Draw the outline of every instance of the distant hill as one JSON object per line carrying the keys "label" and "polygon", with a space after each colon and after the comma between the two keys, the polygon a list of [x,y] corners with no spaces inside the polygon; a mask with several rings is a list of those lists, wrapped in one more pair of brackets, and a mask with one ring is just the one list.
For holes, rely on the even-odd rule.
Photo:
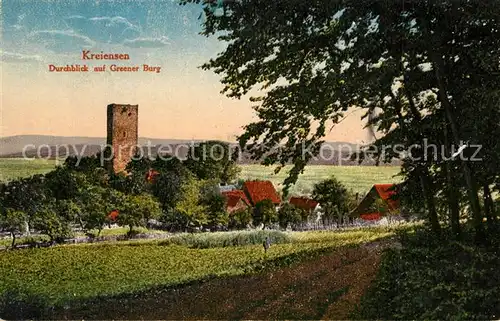
{"label": "distant hill", "polygon": [[[13,154],[22,153],[24,147],[33,145],[38,146],[46,145],[50,146],[73,145],[102,145],[106,143],[106,137],[94,137],[74,136],[70,137],[66,136],[31,135],[18,135],[14,136],[4,137],[0,138],[0,157],[4,157]],[[159,139],[143,137],[139,138],[139,145],[146,145],[149,140],[152,145],[176,144],[190,141],[191,140],[173,139]]]}
{"label": "distant hill", "polygon": [[[98,153],[106,142],[106,138],[102,137],[75,137],[55,136],[33,135],[20,135],[0,138],[0,158],[6,158],[39,157],[44,158],[65,157],[69,155],[76,155],[89,156]],[[190,146],[202,140],[162,139],[141,137],[138,144],[142,146],[145,155],[149,148],[151,156],[155,157],[159,150],[162,154],[166,153],[173,154],[181,158],[186,156]],[[323,146],[323,151],[321,155],[318,159],[311,161],[310,164],[319,165],[358,165],[357,162],[348,160],[348,151],[354,151],[358,149],[359,145],[342,142],[326,142]],[[259,162],[251,159],[248,153],[243,153],[240,158],[239,164],[254,164]],[[360,165],[373,165],[374,161],[365,161]],[[233,147],[237,147],[237,143],[229,142]],[[397,161],[392,164],[397,166]]]}

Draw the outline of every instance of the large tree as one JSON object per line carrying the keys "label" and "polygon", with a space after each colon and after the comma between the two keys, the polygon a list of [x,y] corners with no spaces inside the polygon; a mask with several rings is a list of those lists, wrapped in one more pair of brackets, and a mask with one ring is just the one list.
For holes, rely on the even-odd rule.
{"label": "large tree", "polygon": [[14,248],[16,240],[16,234],[20,234],[25,232],[26,226],[27,217],[25,213],[21,211],[10,209],[12,208],[4,208],[0,203],[0,228],[11,233],[12,240],[11,247]]}
{"label": "large tree", "polygon": [[[319,149],[327,130],[339,122],[347,110],[355,106],[363,109],[371,116],[378,110],[377,117],[369,117],[369,123],[383,133],[376,143],[402,144],[404,148],[427,141],[442,142],[445,136],[448,144],[460,145],[462,141],[483,145],[483,154],[489,158],[480,164],[461,159],[436,161],[421,160],[426,151],[419,147],[404,158],[408,165],[404,173],[419,181],[431,225],[437,234],[440,228],[436,199],[439,189],[445,188],[451,211],[456,223],[456,206],[458,197],[452,189],[459,189],[467,194],[471,219],[478,235],[482,234],[482,212],[479,199],[479,186],[483,186],[485,205],[490,213],[492,207],[491,186],[498,181],[498,144],[486,143],[499,128],[498,116],[498,93],[500,74],[500,6],[497,1],[415,0],[391,1],[367,0],[324,0],[312,1],[286,0],[268,1],[260,0],[225,1],[222,16],[206,7],[203,34],[228,42],[226,49],[203,66],[221,75],[225,93],[230,97],[240,98],[251,92],[261,92],[260,97],[251,97],[259,120],[246,126],[240,141],[257,158],[265,156],[264,164],[278,164],[279,168],[291,160],[294,166],[285,182],[287,186],[294,183],[308,161]],[[435,174],[447,171],[444,182]],[[493,110],[494,121],[487,120]],[[386,158],[399,157],[396,152]],[[449,173],[459,170],[455,177]]]}
{"label": "large tree", "polygon": [[335,220],[341,225],[343,222],[343,217],[348,214],[350,210],[353,210],[352,206],[353,204],[352,200],[353,196],[351,192],[338,180],[334,177],[317,183],[314,186],[312,194],[313,199],[319,203],[323,211],[322,216],[323,222]]}
{"label": "large tree", "polygon": [[237,179],[240,170],[236,163],[237,151],[233,151],[231,147],[228,143],[220,141],[206,141],[191,147],[188,153],[185,163],[186,167],[198,177],[198,179],[215,179],[224,184],[232,182]]}

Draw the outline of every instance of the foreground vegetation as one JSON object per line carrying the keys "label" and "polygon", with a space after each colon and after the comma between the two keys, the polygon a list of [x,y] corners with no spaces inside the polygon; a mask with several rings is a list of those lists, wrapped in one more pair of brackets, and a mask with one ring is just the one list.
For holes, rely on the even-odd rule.
{"label": "foreground vegetation", "polygon": [[[379,252],[364,246],[342,248],[326,251],[319,256],[287,266],[255,274],[213,279],[192,283],[181,287],[152,289],[132,296],[127,294],[86,301],[77,306],[72,305],[65,308],[57,308],[46,318],[55,319],[98,319],[175,320],[185,319],[194,320],[210,319],[215,320],[243,320],[256,319],[293,320],[346,319],[375,275],[380,259]],[[273,263],[285,263],[294,257],[288,256],[274,261]]]}
{"label": "foreground vegetation", "polygon": [[416,233],[402,234],[400,238],[403,248],[399,250],[394,249],[387,251],[384,255],[379,273],[371,288],[366,294],[358,311],[353,317],[357,319],[402,320],[488,320],[497,319],[500,315],[500,278],[498,272],[500,261],[500,244],[499,231],[498,227],[488,230],[489,238],[494,241],[487,246],[476,247],[471,233],[465,233],[463,241],[456,241],[451,233],[436,239],[429,230],[417,229]]}
{"label": "foreground vegetation", "polygon": [[[31,308],[32,314],[52,305],[64,305],[72,301],[127,293],[131,294],[157,286],[171,286],[205,278],[247,274],[261,270],[290,264],[326,251],[344,246],[352,246],[389,236],[394,232],[383,228],[340,232],[294,232],[285,234],[281,232],[243,232],[227,234],[226,238],[239,239],[239,244],[253,244],[258,240],[260,245],[232,246],[233,242],[225,243],[220,241],[226,234],[211,233],[199,234],[184,242],[180,241],[170,242],[184,245],[169,244],[159,241],[96,244],[62,245],[44,249],[32,249],[4,252],[0,257],[0,291],[2,316]],[[266,255],[263,250],[262,242],[266,236],[270,236],[273,241],[286,243],[273,244]],[[202,243],[211,245],[207,246],[191,246]]]}

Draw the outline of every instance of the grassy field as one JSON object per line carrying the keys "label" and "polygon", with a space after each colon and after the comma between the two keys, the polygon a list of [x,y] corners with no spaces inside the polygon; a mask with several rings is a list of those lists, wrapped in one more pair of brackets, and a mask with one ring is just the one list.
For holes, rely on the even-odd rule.
{"label": "grassy field", "polygon": [[[260,245],[233,246],[219,247],[224,244],[219,241],[212,242],[214,247],[202,249],[194,248],[187,245],[168,244],[162,241],[105,243],[96,244],[63,245],[49,248],[28,249],[0,253],[0,301],[10,303],[14,300],[42,300],[46,305],[63,304],[76,300],[83,300],[126,293],[131,294],[161,286],[172,286],[209,277],[223,277],[242,275],[258,271],[277,260],[294,255],[302,259],[319,250],[349,247],[389,236],[393,232],[385,228],[374,228],[370,229],[339,232],[291,232],[282,240],[286,243],[273,244],[266,255]],[[196,237],[202,238],[221,238],[221,233],[201,234]],[[241,237],[236,234],[226,233],[227,237]],[[294,262],[287,259],[284,264]]]}
{"label": "grassy field", "polygon": [[10,180],[22,177],[26,177],[37,174],[42,174],[46,173],[50,171],[54,168],[56,163],[55,160],[36,159],[32,160],[20,159],[0,158],[0,181]]}
{"label": "grassy field", "polygon": [[[57,308],[39,319],[75,320],[94,319],[179,320],[183,319],[194,320],[250,320],[254,319],[297,320],[344,320],[350,317],[374,278],[380,262],[380,249],[393,243],[388,240],[357,247],[343,247],[332,249],[299,261],[289,264],[255,273],[221,278],[214,278],[177,287],[163,288],[159,287],[131,295],[126,294],[84,301]],[[279,262],[286,263],[292,256],[278,258]]]}
{"label": "grassy field", "polygon": [[[311,192],[314,184],[319,181],[330,177],[333,175],[355,192],[366,193],[373,184],[378,183],[385,183],[398,182],[400,177],[394,177],[399,171],[399,167],[379,166],[381,167],[369,166],[328,166],[319,165],[307,167],[304,173],[299,178],[298,182],[291,190],[292,194],[307,194]],[[1,159],[0,160],[0,180],[8,180],[47,172],[54,168],[56,161],[43,160]],[[279,174],[275,175],[272,167],[266,167],[259,165],[243,165],[240,177],[244,179],[268,179],[272,181],[279,190],[287,174],[288,167],[283,169]]]}

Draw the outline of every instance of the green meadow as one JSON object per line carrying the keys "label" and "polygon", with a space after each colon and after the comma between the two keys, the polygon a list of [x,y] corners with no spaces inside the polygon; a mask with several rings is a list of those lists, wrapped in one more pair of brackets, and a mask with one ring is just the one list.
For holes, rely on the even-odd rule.
{"label": "green meadow", "polygon": [[[280,263],[281,259],[295,254],[293,261],[311,256],[314,252],[330,249],[355,246],[389,236],[394,232],[386,228],[361,229],[341,232],[290,232],[244,231],[228,233],[204,233],[196,235],[176,235],[172,240],[132,241],[69,245],[60,245],[49,248],[35,248],[3,252],[0,256],[0,297],[7,298],[15,294],[16,299],[35,297],[41,299],[47,304],[63,304],[73,300],[86,299],[123,293],[132,293],[158,286],[172,286],[209,277],[233,276],[256,272],[270,264],[287,265],[291,263],[290,258]],[[261,243],[267,234],[274,242],[268,253],[264,253]],[[12,296],[8,301],[12,302]]]}
{"label": "green meadow", "polygon": [[0,158],[0,181],[6,181],[18,178],[27,177],[38,174],[44,174],[52,170],[56,165],[56,160],[38,159],[28,159],[4,158]]}

